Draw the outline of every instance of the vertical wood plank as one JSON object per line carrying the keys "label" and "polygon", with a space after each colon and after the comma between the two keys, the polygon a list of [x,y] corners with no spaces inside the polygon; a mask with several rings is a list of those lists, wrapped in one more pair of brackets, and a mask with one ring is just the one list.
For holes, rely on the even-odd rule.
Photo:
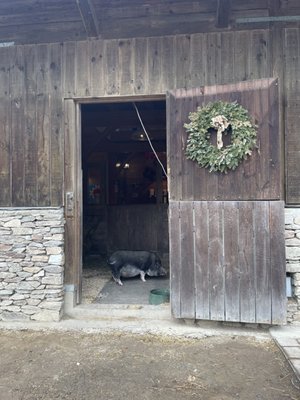
{"label": "vertical wood plank", "polygon": [[[190,167],[193,171],[190,178],[188,178],[190,181],[190,185],[192,185],[193,196],[193,200],[203,199],[207,199],[207,180],[208,178],[206,168],[202,168],[195,163],[189,162]],[[204,88],[200,88],[200,91],[198,88],[196,93],[192,90],[193,95],[192,98],[192,110],[197,110],[202,104],[204,100],[203,94]],[[187,133],[185,138],[184,148],[186,148]],[[186,122],[191,122],[187,117]]]}
{"label": "vertical wood plank", "polygon": [[221,70],[221,59],[220,50],[221,46],[220,39],[220,33],[208,33],[207,36],[207,59],[206,57],[207,64],[206,69],[208,72],[206,82],[207,85],[215,85],[220,83],[220,78],[219,73]]}
{"label": "vertical wood plank", "polygon": [[24,94],[25,90],[24,71],[24,55],[22,46],[16,46],[13,50],[13,56],[10,75],[11,95],[11,127],[12,161],[12,206],[20,206],[24,205],[24,201],[25,179],[24,175],[25,171],[24,166],[25,162],[24,141],[25,134],[24,129]]}
{"label": "vertical wood plank", "polygon": [[[168,167],[169,169],[168,174],[169,178],[168,183],[169,196],[171,200],[182,200],[182,183],[181,179],[182,173],[182,141],[180,133],[182,131],[182,127],[181,108],[179,103],[171,92],[167,92],[167,97],[166,105],[167,111],[167,138],[168,160]],[[179,91],[179,99],[181,96],[182,91]]]}
{"label": "vertical wood plank", "polygon": [[11,160],[11,121],[10,117],[11,113],[10,88],[10,79],[9,77],[10,71],[11,49],[7,48],[2,48],[0,54],[0,100],[1,104],[0,111],[0,185],[1,189],[0,194],[0,206],[10,206],[11,202],[11,168],[10,164]]}
{"label": "vertical wood plank", "polygon": [[270,61],[269,36],[268,31],[259,30],[257,31],[253,31],[248,33],[251,39],[250,43],[251,43],[249,51],[251,51],[249,59],[250,63],[250,68],[251,74],[253,79],[266,78],[271,76]]}
{"label": "vertical wood plank", "polygon": [[49,89],[50,87],[50,47],[47,45],[38,45],[36,51],[36,84],[37,88],[36,109],[36,119],[37,163],[37,203],[41,206],[50,206],[50,126],[50,122],[51,118]]}
{"label": "vertical wood plank", "polygon": [[262,117],[262,102],[260,88],[261,87],[253,88],[251,81],[243,82],[244,90],[240,90],[240,98],[241,104],[248,112],[249,117],[253,124],[257,126],[257,148],[253,149],[251,156],[246,159],[239,167],[244,178],[239,180],[238,184],[240,185],[241,198],[252,200],[262,198],[262,190],[257,190],[261,182],[261,169],[265,167],[262,164],[266,161],[265,156],[265,151],[268,151],[269,145],[266,148],[260,145],[261,141],[264,143],[268,138],[263,128],[268,125],[263,125],[266,118],[266,116]]}
{"label": "vertical wood plank", "polygon": [[206,69],[206,35],[202,34],[196,34],[191,36],[190,45],[190,76],[191,82],[189,86],[192,87],[197,88],[204,85],[206,81],[207,70]]}
{"label": "vertical wood plank", "polygon": [[184,196],[184,200],[192,200],[195,198],[194,187],[195,182],[194,177],[194,161],[188,160],[185,156],[185,152],[187,139],[187,135],[186,131],[183,126],[185,122],[189,122],[188,116],[190,111],[194,109],[196,94],[192,88],[192,92],[190,96],[186,96],[186,95],[181,98],[180,104],[181,122],[182,120],[181,127],[179,124],[177,133],[181,138],[181,146],[179,150],[182,152],[182,161],[181,182],[177,181],[177,185],[181,184],[182,188],[182,192]]}
{"label": "vertical wood plank", "polygon": [[38,162],[37,167],[37,181],[38,203],[41,206],[51,206],[50,199],[50,102],[49,95],[45,94],[40,94],[37,98],[36,108],[37,118],[36,116],[37,136],[37,143],[38,151],[37,158]]}
{"label": "vertical wood plank", "polygon": [[216,201],[211,201],[208,203],[209,215],[209,262],[210,286],[210,320],[224,320],[225,313],[224,284],[224,270],[223,243],[224,239],[223,234],[223,209],[222,202]]}
{"label": "vertical wood plank", "polygon": [[[64,170],[65,180],[65,196],[68,192],[73,193],[74,203],[76,208],[76,170],[75,166],[77,162],[76,146],[76,142],[74,139],[74,133],[76,130],[76,116],[74,104],[72,100],[65,100],[64,104],[65,126],[65,166]],[[65,234],[65,283],[77,285],[78,266],[77,251],[76,247],[77,243],[77,236],[78,232],[76,230],[77,226],[76,209],[67,211],[66,215]]]}
{"label": "vertical wood plank", "polygon": [[225,286],[225,321],[240,321],[240,269],[238,253],[240,248],[238,247],[242,245],[239,241],[239,223],[238,202],[224,202],[224,258],[225,280],[224,284]]}
{"label": "vertical wood plank", "polygon": [[26,155],[24,169],[24,201],[27,206],[37,206],[37,157],[36,112],[36,93],[37,89],[36,78],[36,72],[35,68],[36,64],[36,46],[26,46],[24,49],[24,57],[25,91],[24,95],[25,99],[24,112],[25,124],[24,129],[25,127],[24,147]]}
{"label": "vertical wood plank", "polygon": [[[271,148],[270,143],[272,143],[272,147],[278,147],[278,129],[274,134],[274,140],[272,140],[272,134],[270,131],[270,122],[269,120],[270,116],[269,99],[268,90],[262,88],[255,91],[254,96],[254,107],[255,113],[258,117],[260,121],[258,130],[260,138],[259,137],[261,151],[263,152],[264,156],[262,162],[259,158],[256,166],[258,175],[258,183],[261,188],[261,193],[259,194],[259,198],[266,199],[266,193],[274,193],[274,188],[271,188],[270,183],[270,172],[271,166],[270,159],[271,161],[270,148]],[[259,118],[262,114],[266,118]]]}
{"label": "vertical wood plank", "polygon": [[208,227],[208,209],[207,202],[203,201],[199,202],[194,202],[195,224],[195,297],[196,319],[204,319],[208,320],[210,315],[210,301],[209,290],[210,286],[209,281],[209,273],[208,250],[209,246]]}
{"label": "vertical wood plank", "polygon": [[256,323],[269,323],[271,320],[271,287],[272,283],[271,281],[270,238],[269,231],[270,233],[269,218],[269,202],[265,201],[254,202],[254,229],[255,241],[254,246],[255,246],[256,288]]}
{"label": "vertical wood plank", "polygon": [[105,41],[104,54],[105,63],[104,66],[104,73],[105,95],[114,95],[119,94],[119,76],[120,68],[119,61],[118,40],[112,40],[110,41]]}
{"label": "vertical wood plank", "polygon": [[66,98],[70,98],[76,96],[76,77],[75,70],[76,48],[76,42],[67,42],[63,44],[63,55],[62,53],[63,61],[63,88],[62,90]]}
{"label": "vertical wood plank", "polygon": [[120,73],[120,94],[127,95],[133,93],[134,81],[134,73],[133,68],[134,64],[133,51],[133,41],[128,39],[123,39],[118,42],[119,47],[119,51]]}
{"label": "vertical wood plank", "polygon": [[249,78],[249,57],[248,57],[250,37],[249,36],[249,32],[242,31],[240,32],[234,32],[234,59],[233,70],[235,81],[243,81]]}
{"label": "vertical wood plank", "polygon": [[89,96],[90,94],[90,62],[89,47],[86,42],[76,42],[75,51],[76,56],[75,59],[75,66],[76,88],[76,96],[80,97]]}
{"label": "vertical wood plank", "polygon": [[62,46],[59,44],[54,44],[50,46],[50,70],[49,77],[50,81],[49,83],[51,96],[50,99],[50,111],[51,115],[50,130],[50,159],[51,173],[50,177],[51,193],[51,205],[58,206],[62,204],[63,200],[62,190],[63,186],[63,159],[64,155],[63,142],[63,114],[62,85],[61,86],[62,78]]}
{"label": "vertical wood plank", "polygon": [[234,32],[223,32],[220,37],[221,43],[221,47],[220,51],[221,55],[221,65],[220,80],[219,78],[220,83],[225,84],[232,83],[236,79],[234,75]]}
{"label": "vertical wood plank", "polygon": [[144,38],[136,38],[134,42],[134,94],[142,94],[147,92],[148,72],[148,51],[147,40]]}
{"label": "vertical wood plank", "polygon": [[176,49],[176,63],[175,61],[176,69],[176,88],[184,88],[186,89],[190,87],[191,77],[190,66],[191,44],[191,39],[190,35],[181,35],[176,37],[175,41]]}
{"label": "vertical wood plank", "polygon": [[181,275],[181,251],[180,228],[180,203],[176,201],[170,201],[169,206],[169,233],[170,253],[169,257],[170,259],[170,296],[171,308],[172,316],[176,318],[181,318],[181,293],[180,289]]}
{"label": "vertical wood plank", "polygon": [[26,156],[24,166],[24,203],[28,206],[37,206],[37,152],[36,127],[36,95],[27,93],[25,97],[24,115],[25,117],[25,139],[23,143]]}
{"label": "vertical wood plank", "polygon": [[174,36],[167,36],[161,38],[161,44],[162,48],[161,55],[161,62],[162,66],[161,69],[162,83],[162,87],[161,91],[164,92],[174,89],[176,86],[176,63],[175,59],[176,53],[175,39]]}
{"label": "vertical wood plank", "polygon": [[181,251],[180,266],[181,270],[180,285],[180,290],[181,318],[195,318],[195,288],[194,265],[194,232],[193,209],[193,202],[187,201],[180,202],[180,235]]}
{"label": "vertical wood plank", "polygon": [[[283,163],[281,160],[283,156],[283,152],[281,148],[282,141],[282,137],[281,130],[279,124],[279,117],[280,113],[279,104],[279,93],[278,80],[271,83],[268,93],[269,115],[269,139],[274,145],[269,147],[269,163],[270,169],[269,180],[270,190],[272,194],[270,198],[276,199],[276,196],[283,200]],[[279,134],[276,135],[277,131]]]}
{"label": "vertical wood plank", "polygon": [[[285,165],[286,161],[285,156],[285,146],[284,139],[285,135],[284,124],[285,111],[284,110],[286,102],[284,100],[285,96],[284,85],[284,68],[285,70],[284,62],[285,58],[284,53],[284,30],[281,25],[274,24],[271,30],[270,37],[270,46],[271,58],[270,63],[272,67],[272,76],[277,77],[278,79],[275,84],[270,87],[270,100],[269,98],[271,117],[270,121],[271,125],[271,131],[275,133],[276,125],[278,125],[279,135],[279,146],[278,153],[279,159],[276,159],[275,155],[271,149],[273,163],[272,164],[271,187],[279,185],[280,199],[284,199],[285,194],[284,190],[285,180]],[[280,179],[278,179],[278,173],[276,175],[273,167],[278,163],[280,163]],[[278,111],[275,113],[276,107]]]}
{"label": "vertical wood plank", "polygon": [[286,322],[287,305],[286,290],[286,259],[285,255],[284,214],[284,202],[280,201],[276,202],[270,202],[270,239],[271,259],[270,263],[271,267],[271,278],[272,284],[271,288],[272,310],[272,324],[282,324]]}
{"label": "vertical wood plank", "polygon": [[247,201],[249,202],[239,202],[239,215],[238,219],[239,229],[239,253],[238,255],[240,271],[240,309],[241,321],[252,323],[256,322],[256,274],[254,254],[255,247],[254,246],[254,223],[253,208],[255,203]]}
{"label": "vertical wood plank", "polygon": [[162,49],[161,42],[160,38],[152,37],[147,39],[148,47],[148,74],[147,93],[157,94],[162,93],[162,86],[161,82],[162,74]]}
{"label": "vertical wood plank", "polygon": [[101,40],[93,40],[89,42],[90,71],[90,94],[93,96],[100,96],[104,95],[104,42]]}

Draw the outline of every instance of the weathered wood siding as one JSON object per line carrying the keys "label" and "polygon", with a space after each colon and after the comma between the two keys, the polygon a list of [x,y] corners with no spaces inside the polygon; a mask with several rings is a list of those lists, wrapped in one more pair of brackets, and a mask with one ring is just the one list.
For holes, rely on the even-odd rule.
{"label": "weathered wood siding", "polygon": [[[147,95],[162,93],[177,88],[190,88],[205,85],[228,83],[249,79],[277,76],[281,78],[281,105],[286,99],[285,121],[280,122],[286,129],[287,200],[291,203],[300,203],[300,187],[299,183],[300,157],[298,134],[299,120],[298,88],[299,84],[299,28],[290,28],[278,33],[274,30],[262,30],[200,34],[118,40],[99,40],[38,45],[17,46],[0,49],[0,206],[54,206],[63,204],[64,158],[64,116],[63,98],[94,96]],[[284,57],[286,62],[277,62]]]}
{"label": "weathered wood siding", "polygon": [[286,194],[288,202],[292,204],[300,204],[300,116],[300,29],[295,28],[285,29],[284,43],[285,53],[285,62],[284,66],[285,70],[285,96],[286,100],[285,117],[285,134],[286,156]]}
{"label": "weathered wood siding", "polygon": [[286,307],[285,288],[284,214],[283,202],[279,201],[240,202],[198,201],[171,201],[169,206],[170,218],[170,235],[171,297],[172,313],[173,317],[256,323],[279,324],[285,322]]}

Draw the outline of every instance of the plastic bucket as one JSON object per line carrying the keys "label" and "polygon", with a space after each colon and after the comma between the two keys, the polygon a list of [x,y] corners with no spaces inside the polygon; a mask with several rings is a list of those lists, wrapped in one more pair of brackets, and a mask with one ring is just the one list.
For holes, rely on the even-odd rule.
{"label": "plastic bucket", "polygon": [[149,300],[149,304],[154,305],[158,305],[160,304],[169,302],[170,298],[170,293],[169,289],[154,289],[150,291]]}

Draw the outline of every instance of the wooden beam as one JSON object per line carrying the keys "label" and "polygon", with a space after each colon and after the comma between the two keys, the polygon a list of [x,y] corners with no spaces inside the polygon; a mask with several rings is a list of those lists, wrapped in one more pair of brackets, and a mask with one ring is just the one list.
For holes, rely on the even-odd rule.
{"label": "wooden beam", "polygon": [[[108,111],[110,110],[100,111],[84,111],[82,114],[82,121],[85,126],[112,126],[116,127],[120,126],[124,127],[129,126],[140,126],[140,123],[136,114],[127,110],[116,110]],[[140,112],[143,121],[146,126],[153,125],[153,121],[155,121],[155,124],[162,125],[166,124],[166,114],[165,110],[144,110]]]}
{"label": "wooden beam", "polygon": [[82,19],[82,21],[88,37],[99,37],[99,29],[98,22],[94,8],[92,2],[92,0],[76,0],[77,5]]}
{"label": "wooden beam", "polygon": [[231,0],[218,0],[217,4],[216,23],[216,27],[219,28],[226,28],[229,26],[231,7]]}

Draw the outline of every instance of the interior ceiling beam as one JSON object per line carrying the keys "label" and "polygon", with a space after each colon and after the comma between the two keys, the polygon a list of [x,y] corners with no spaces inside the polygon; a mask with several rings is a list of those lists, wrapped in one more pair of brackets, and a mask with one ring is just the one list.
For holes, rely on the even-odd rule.
{"label": "interior ceiling beam", "polygon": [[226,28],[229,26],[231,9],[231,0],[218,0],[217,2],[216,21],[216,27],[219,28]]}
{"label": "interior ceiling beam", "polygon": [[[124,111],[121,110],[117,111],[107,111],[103,112],[95,111],[84,111],[82,114],[82,122],[84,126],[112,126],[116,127],[123,126],[140,126],[139,120],[136,114],[132,112]],[[162,125],[166,123],[166,110],[157,110],[141,111],[140,109],[140,114],[144,124],[148,124],[153,125],[153,123]]]}
{"label": "interior ceiling beam", "polygon": [[76,0],[77,5],[81,16],[82,22],[86,31],[88,37],[99,37],[99,26],[98,21],[92,2],[92,0]]}
{"label": "interior ceiling beam", "polygon": [[[96,136],[104,137],[108,134],[105,132],[116,132],[119,128],[120,130],[118,131],[120,135],[133,134],[135,129],[136,129],[140,132],[142,132],[142,126],[139,124],[134,125],[136,126],[121,124],[123,125],[117,124],[111,124],[107,126],[91,126],[83,125],[82,130],[84,132],[87,134],[95,135]],[[155,133],[164,131],[166,131],[166,125],[164,124],[152,123],[154,124],[147,124],[146,129],[150,131],[148,132]],[[96,129],[99,128],[101,129]]]}

